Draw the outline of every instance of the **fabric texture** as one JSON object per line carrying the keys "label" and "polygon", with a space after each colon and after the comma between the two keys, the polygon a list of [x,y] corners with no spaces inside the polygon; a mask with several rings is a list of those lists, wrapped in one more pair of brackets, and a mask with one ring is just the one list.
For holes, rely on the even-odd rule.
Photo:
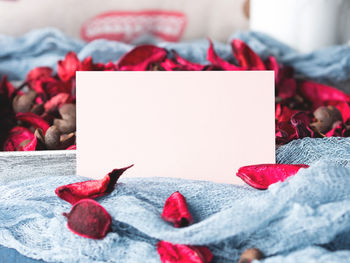
{"label": "fabric texture", "polygon": [[[50,262],[146,262],[161,262],[154,245],[160,240],[188,244],[209,246],[214,255],[214,263],[236,262],[244,249],[254,247],[261,249],[268,257],[261,262],[271,263],[278,262],[348,262],[350,255],[350,138],[335,138],[315,139],[305,138],[277,148],[276,158],[278,163],[302,163],[312,165],[307,169],[301,169],[297,175],[282,183],[273,184],[267,191],[255,190],[248,186],[239,186],[166,178],[121,178],[114,192],[98,200],[113,217],[113,231],[102,240],[90,240],[75,235],[66,228],[66,219],[61,213],[70,211],[71,205],[57,198],[54,192],[56,187],[86,179],[75,176],[54,176],[20,180],[0,185],[0,246],[16,249],[19,253],[34,259],[40,259]],[[115,61],[132,46],[100,40],[87,44],[67,38],[58,31],[48,29],[31,33],[21,38],[0,37],[0,74],[10,73],[11,79],[23,79],[30,68],[45,65],[53,66],[68,51],[73,50],[79,53],[80,59],[92,54],[95,61]],[[300,74],[330,82],[345,82],[349,76],[350,60],[349,47],[345,46],[322,50],[308,55],[297,54],[286,46],[260,34],[248,32],[235,35],[247,41],[260,55],[270,51],[280,60],[295,66]],[[162,220],[160,215],[166,198],[175,191],[180,191],[186,198],[195,221],[193,225],[179,229]],[[191,43],[172,44],[164,43],[159,45],[178,50],[181,55],[196,62],[204,62],[208,43],[204,40]],[[223,58],[230,58],[230,45],[217,43],[214,47]],[[314,67],[309,72],[308,67]]]}

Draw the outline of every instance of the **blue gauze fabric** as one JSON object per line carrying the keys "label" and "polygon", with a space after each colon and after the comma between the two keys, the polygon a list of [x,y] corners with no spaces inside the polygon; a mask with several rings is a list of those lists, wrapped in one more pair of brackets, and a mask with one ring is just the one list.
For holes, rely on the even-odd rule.
{"label": "blue gauze fabric", "polygon": [[[57,198],[54,193],[56,186],[86,180],[78,176],[36,178],[16,181],[0,185],[0,245],[14,249],[26,256],[51,262],[160,262],[155,246],[158,240],[165,240],[176,243],[209,246],[214,255],[214,263],[236,262],[243,250],[252,247],[258,247],[268,256],[263,262],[349,262],[350,254],[350,145],[350,138],[336,138],[316,139],[304,138],[279,147],[277,151],[277,163],[303,163],[312,165],[307,169],[301,169],[296,176],[290,178],[285,182],[272,185],[267,191],[259,191],[247,186],[239,186],[165,178],[122,178],[115,191],[108,196],[98,200],[113,217],[113,231],[107,235],[105,239],[96,241],[79,237],[70,232],[66,226],[66,219],[61,214],[70,210],[71,205]],[[66,52],[72,49],[79,53],[80,59],[92,54],[96,61],[117,60],[119,56],[132,47],[124,44],[99,40],[88,44],[72,40],[54,30],[44,30],[30,33],[23,38],[15,39],[4,36],[0,37],[0,72],[13,72],[12,78],[22,79],[33,64],[27,63],[26,58],[36,65],[45,65],[54,66],[57,59],[62,58]],[[186,198],[195,223],[189,227],[178,229],[163,221],[160,217],[165,200],[172,192],[179,190]],[[176,49],[186,58],[199,62],[204,62],[208,42],[204,41],[199,42],[161,45]],[[246,42],[259,43],[258,51],[271,50],[281,49],[279,59],[283,60],[288,54],[287,47],[262,35],[248,32],[239,34]],[[330,65],[329,74],[339,81],[346,81],[349,63],[338,68],[335,57],[324,56],[324,65]],[[225,58],[230,58],[230,45],[216,43],[216,48],[219,54]],[[322,68],[314,63],[313,76],[328,81],[329,76],[317,76],[316,71]],[[328,51],[340,55],[339,46]],[[299,55],[303,60],[308,63],[304,55]],[[19,68],[10,68],[16,64]],[[343,57],[350,56],[344,52]],[[11,42],[13,47],[6,46]]]}

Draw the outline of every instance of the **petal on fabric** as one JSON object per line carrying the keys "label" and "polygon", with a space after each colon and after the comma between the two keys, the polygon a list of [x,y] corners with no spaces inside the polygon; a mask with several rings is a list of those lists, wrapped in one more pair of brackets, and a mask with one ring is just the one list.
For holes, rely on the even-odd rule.
{"label": "petal on fabric", "polygon": [[208,247],[202,246],[194,246],[178,244],[173,244],[169,242],[163,241],[157,242],[157,250],[161,260],[164,263],[208,263],[212,261],[213,256],[211,252]]}
{"label": "petal on fabric", "polygon": [[67,218],[67,225],[69,230],[74,233],[78,235],[86,238],[97,239],[103,239],[111,229],[112,218],[109,214],[100,204],[95,201],[91,199],[83,199],[78,202],[74,205],[69,213],[62,214]]}
{"label": "petal on fabric", "polygon": [[267,189],[270,185],[278,182],[282,182],[288,178],[288,177],[293,176],[302,168],[307,168],[310,166],[303,164],[262,164],[258,165],[253,165],[241,167],[238,171],[236,175],[249,185],[257,189]]}
{"label": "petal on fabric", "polygon": [[174,224],[175,227],[184,227],[190,225],[193,221],[193,219],[188,209],[185,197],[179,192],[177,191],[172,194],[166,201],[163,210],[162,214],[162,218],[166,221]]}
{"label": "petal on fabric", "polygon": [[245,68],[242,68],[232,64],[224,60],[215,52],[213,44],[211,40],[209,38],[209,47],[207,53],[207,60],[214,66],[224,70],[233,70],[231,71],[240,70],[245,70]]}
{"label": "petal on fabric", "polygon": [[142,45],[136,47],[126,54],[118,61],[117,66],[117,70],[128,71],[144,71],[148,69],[151,64],[157,63],[161,63],[165,59],[167,55],[167,51],[163,48],[158,47],[153,45]]}
{"label": "petal on fabric", "polygon": [[244,68],[246,68],[252,70],[266,70],[266,69],[265,65],[259,56],[245,43],[241,40],[239,39],[236,39],[232,40],[231,45],[233,52],[238,64],[239,65]]}
{"label": "petal on fabric", "polygon": [[113,191],[117,182],[119,178],[125,171],[133,166],[133,165],[127,167],[119,169],[115,169],[103,178],[99,180],[92,180],[81,182],[71,184],[58,187],[55,191],[56,195],[60,198],[72,204],[74,204],[82,199],[89,198],[96,198],[107,194]]}
{"label": "petal on fabric", "polygon": [[81,67],[81,63],[77,56],[75,52],[71,52],[67,53],[64,60],[62,60],[58,61],[57,72],[57,73],[59,77],[62,81],[66,82],[72,79],[75,75],[76,71],[80,69]]}

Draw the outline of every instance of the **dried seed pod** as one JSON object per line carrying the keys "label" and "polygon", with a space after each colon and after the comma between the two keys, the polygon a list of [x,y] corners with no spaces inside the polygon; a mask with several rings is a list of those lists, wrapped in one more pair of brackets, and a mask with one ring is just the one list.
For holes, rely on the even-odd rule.
{"label": "dried seed pod", "polygon": [[111,228],[111,224],[112,220],[109,214],[100,204],[95,201],[91,199],[82,199],[74,205],[69,213],[64,213],[62,214],[68,218],[67,224],[68,228],[74,233],[83,237],[95,239],[101,239],[105,237]]}
{"label": "dried seed pod", "polygon": [[33,106],[30,112],[35,113],[33,114],[39,115],[39,116],[43,114],[45,110],[44,109],[44,105],[42,104],[37,104]]}
{"label": "dried seed pod", "polygon": [[24,112],[29,112],[33,106],[35,98],[36,98],[37,94],[34,90],[30,90],[26,93],[21,95],[17,95],[14,99],[12,105],[13,105],[13,109],[15,113]]}
{"label": "dried seed pod", "polygon": [[251,18],[250,17],[250,0],[245,0],[244,4],[243,5],[243,12],[247,19]]}
{"label": "dried seed pod", "polygon": [[62,119],[56,119],[54,120],[54,124],[58,129],[61,133],[65,134],[73,132],[76,130],[76,106],[73,104],[64,104],[59,110],[60,116],[61,114]]}
{"label": "dried seed pod", "polygon": [[254,260],[259,260],[264,258],[264,255],[259,249],[255,248],[252,248],[245,250],[242,254],[238,262],[239,263],[250,263]]}
{"label": "dried seed pod", "polygon": [[75,137],[75,132],[68,134],[62,134],[60,137],[60,144],[59,148],[61,149],[65,149],[74,144],[75,144],[76,136]]}
{"label": "dried seed pod", "polygon": [[56,126],[52,126],[46,131],[45,138],[45,143],[48,149],[56,149],[59,147],[60,143],[60,133]]}
{"label": "dried seed pod", "polygon": [[317,130],[322,133],[326,133],[331,130],[334,123],[338,121],[343,121],[341,113],[336,107],[332,106],[322,106],[318,108],[317,108],[314,113],[314,117],[316,118],[316,122],[314,122],[310,125],[313,127]]}

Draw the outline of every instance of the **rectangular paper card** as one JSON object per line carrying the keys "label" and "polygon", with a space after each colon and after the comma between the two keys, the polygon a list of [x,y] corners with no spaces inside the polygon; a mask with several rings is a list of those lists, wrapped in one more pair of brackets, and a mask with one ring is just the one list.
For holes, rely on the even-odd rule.
{"label": "rectangular paper card", "polygon": [[81,176],[96,178],[101,178],[114,168],[119,168],[135,164],[123,177],[167,177],[215,181],[215,182],[239,184],[241,180],[235,175],[240,166],[275,162],[274,82],[274,73],[270,71],[236,71],[164,72],[77,72],[77,173]]}

